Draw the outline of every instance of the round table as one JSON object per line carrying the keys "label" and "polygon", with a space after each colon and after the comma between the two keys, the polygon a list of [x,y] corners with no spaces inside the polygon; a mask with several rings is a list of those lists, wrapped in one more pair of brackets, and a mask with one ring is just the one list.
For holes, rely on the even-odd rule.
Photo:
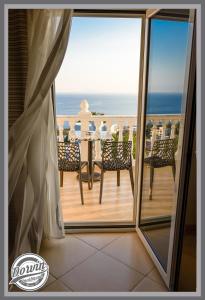
{"label": "round table", "polygon": [[109,133],[105,132],[98,133],[94,131],[78,131],[80,132],[74,131],[76,132],[71,132],[71,141],[79,141],[79,142],[83,141],[87,141],[88,143],[88,163],[87,172],[82,172],[82,181],[84,182],[88,182],[88,188],[92,190],[92,182],[100,181],[101,177],[101,174],[97,172],[93,172],[93,148],[94,142],[104,140],[111,140],[113,136]]}

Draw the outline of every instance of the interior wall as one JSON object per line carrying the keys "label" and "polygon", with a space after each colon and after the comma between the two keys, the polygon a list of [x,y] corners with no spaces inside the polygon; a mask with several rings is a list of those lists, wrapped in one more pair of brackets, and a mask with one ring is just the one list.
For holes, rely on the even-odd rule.
{"label": "interior wall", "polygon": [[[194,139],[194,147],[192,155],[191,168],[190,179],[190,183],[188,193],[187,211],[186,218],[186,226],[188,227],[193,226],[191,227],[196,226],[196,151],[196,142]],[[196,140],[196,137],[195,138]]]}
{"label": "interior wall", "polygon": [[22,113],[24,109],[24,102],[27,73],[28,60],[27,53],[27,19],[26,10],[20,9],[9,9],[8,18],[8,55],[9,61],[8,70],[9,76],[8,80],[9,88],[8,87],[9,95],[8,107],[9,109],[8,115],[9,123],[9,129]]}
{"label": "interior wall", "polygon": [[185,227],[183,241],[181,262],[180,269],[178,285],[178,291],[196,291],[196,205],[197,207],[196,196],[196,131],[195,131],[193,148],[192,152],[191,167],[189,183],[187,205],[185,223]]}
{"label": "interior wall", "polygon": [[[8,70],[8,122],[9,129],[22,113],[24,109],[24,101],[26,84],[27,74],[28,59],[27,52],[27,15],[26,10],[18,9],[9,9],[8,16],[8,57],[9,61]],[[9,252],[11,254],[15,238],[15,234],[17,223],[17,217],[20,213],[11,202],[9,209]]]}

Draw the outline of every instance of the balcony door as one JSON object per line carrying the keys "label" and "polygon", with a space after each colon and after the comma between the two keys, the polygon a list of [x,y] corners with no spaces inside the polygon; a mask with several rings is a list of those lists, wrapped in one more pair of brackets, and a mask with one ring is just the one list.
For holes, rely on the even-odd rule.
{"label": "balcony door", "polygon": [[194,63],[193,56],[193,27],[194,11],[185,10],[177,11],[169,10],[161,10],[146,20],[146,38],[144,73],[144,97],[142,103],[142,123],[141,134],[142,140],[140,157],[141,165],[141,175],[139,179],[138,200],[139,198],[137,229],[140,237],[168,286],[172,289],[172,276],[174,261],[174,248],[178,242],[177,234],[180,231],[178,226],[181,215],[181,207],[183,200],[181,197],[181,193],[183,186],[185,160],[189,135],[189,131],[192,101],[193,97],[192,93],[194,81],[192,77],[194,73],[193,68]]}
{"label": "balcony door", "polygon": [[[62,142],[77,142],[80,149],[80,158],[82,163],[82,194],[79,188],[79,176],[74,172],[67,172],[65,165],[60,177],[60,194],[64,223],[67,230],[74,230],[104,228],[118,228],[126,227],[135,229],[136,223],[136,198],[133,191],[135,186],[133,177],[137,179],[137,172],[138,160],[136,156],[136,139],[138,124],[137,115],[138,107],[139,71],[141,52],[141,39],[143,35],[144,21],[144,14],[135,12],[123,13],[107,11],[107,13],[80,11],[74,10],[67,51],[55,82],[56,101],[57,136],[59,143],[59,157],[62,157],[62,152],[66,153],[66,160],[68,165],[69,149],[62,151]],[[109,162],[109,167],[106,163],[102,163],[103,157]],[[104,147],[105,142],[110,146]]]}

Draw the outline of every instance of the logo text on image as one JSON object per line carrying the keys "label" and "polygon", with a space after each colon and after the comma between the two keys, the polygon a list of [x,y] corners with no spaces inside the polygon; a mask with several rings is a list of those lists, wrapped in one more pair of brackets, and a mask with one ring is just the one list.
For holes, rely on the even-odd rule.
{"label": "logo text on image", "polygon": [[21,289],[28,291],[32,291],[40,289],[46,282],[48,278],[49,274],[49,267],[44,259],[40,256],[36,254],[30,253],[26,253],[16,258],[11,268],[11,278],[12,278],[9,284],[14,284]]}

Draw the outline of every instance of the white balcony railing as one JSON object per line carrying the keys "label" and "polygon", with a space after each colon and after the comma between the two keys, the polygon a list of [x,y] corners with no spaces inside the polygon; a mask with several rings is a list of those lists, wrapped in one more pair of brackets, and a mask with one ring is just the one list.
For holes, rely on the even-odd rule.
{"label": "white balcony railing", "polygon": [[[94,131],[100,134],[100,132],[105,131],[112,134],[119,132],[119,140],[123,141],[123,137],[125,130],[128,134],[129,140],[133,141],[133,138],[136,132],[137,124],[137,115],[93,115],[89,110],[89,105],[87,101],[83,100],[80,105],[81,111],[76,115],[57,115],[58,137],[59,141],[64,141],[64,136],[65,124],[69,125],[69,132],[74,132],[78,130],[83,131],[91,130],[91,126],[95,128]],[[172,139],[177,133],[177,127],[181,122],[183,117],[179,114],[175,114],[171,115],[147,115],[146,121],[147,125],[150,129],[149,137],[151,144],[158,138],[165,138],[169,135]],[[100,142],[96,144],[95,154],[96,158],[100,158],[101,147]],[[81,148],[81,153],[84,154],[84,159],[86,159],[86,145],[83,143],[80,144],[83,149],[83,152]]]}

